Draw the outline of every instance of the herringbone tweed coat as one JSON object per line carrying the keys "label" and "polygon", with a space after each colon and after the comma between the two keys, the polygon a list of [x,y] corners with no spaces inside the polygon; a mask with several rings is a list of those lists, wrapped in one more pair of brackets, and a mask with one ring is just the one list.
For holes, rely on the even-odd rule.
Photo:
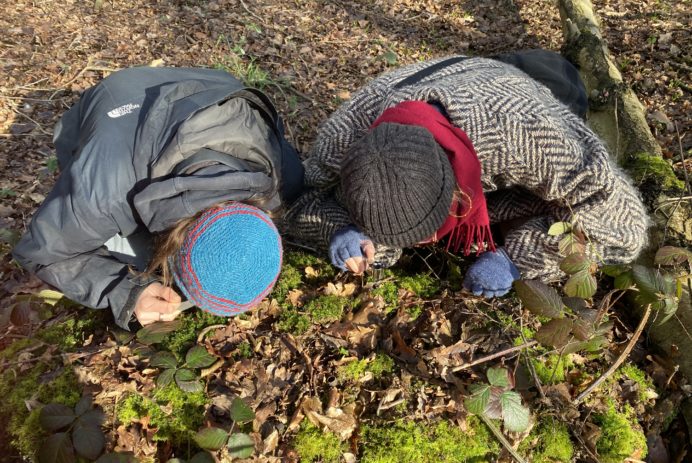
{"label": "herringbone tweed coat", "polygon": [[399,88],[393,87],[408,76],[440,60],[435,60],[406,66],[378,77],[357,92],[323,124],[305,164],[308,190],[286,213],[286,232],[307,244],[326,249],[334,231],[350,223],[348,214],[339,201],[340,168],[344,153],[353,142],[365,134],[372,123],[385,109],[407,100],[436,101],[444,107],[451,122],[466,132],[472,141],[482,166],[482,182],[487,197],[491,224],[523,218],[523,222],[509,231],[505,239],[506,250],[525,278],[537,278],[547,281],[562,277],[559,267],[558,237],[547,235],[551,223],[576,216],[593,244],[594,253],[608,263],[621,263],[633,260],[645,244],[648,218],[637,191],[624,174],[611,161],[604,145],[585,123],[554,98],[549,89],[510,65],[486,58],[469,58],[437,71],[417,83]]}

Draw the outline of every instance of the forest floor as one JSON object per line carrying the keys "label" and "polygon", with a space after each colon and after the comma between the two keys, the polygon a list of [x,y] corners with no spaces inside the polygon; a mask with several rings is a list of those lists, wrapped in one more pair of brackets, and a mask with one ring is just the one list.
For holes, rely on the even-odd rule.
{"label": "forest floor", "polygon": [[[72,406],[85,394],[106,413],[102,426],[107,451],[135,455],[140,461],[189,459],[209,443],[193,436],[205,426],[243,432],[251,443],[213,453],[216,459],[252,451],[251,459],[263,461],[511,461],[509,446],[529,461],[625,461],[682,462],[691,457],[690,436],[680,407],[692,390],[675,366],[677,352],[657,352],[642,335],[624,365],[580,405],[574,399],[621,355],[637,324],[624,298],[609,307],[609,278],[602,278],[591,306],[608,309],[609,319],[600,350],[571,352],[533,344],[534,333],[547,321],[525,311],[516,296],[485,301],[458,290],[466,261],[440,252],[420,249],[406,256],[401,266],[382,280],[339,275],[324,261],[298,251],[288,252],[282,276],[271,298],[247,315],[228,320],[187,312],[173,332],[154,340],[144,332],[137,337],[114,329],[110,314],[76,307],[63,299],[56,302],[47,287],[12,262],[9,251],[59,175],[51,139],[53,126],[83,91],[117,69],[138,65],[221,67],[270,95],[286,122],[288,138],[305,154],[321,122],[366,81],[396,66],[455,53],[486,55],[526,48],[561,49],[562,34],[557,6],[546,0],[334,0],[102,1],[2,0],[0,47],[0,228],[0,415],[0,461],[20,461],[44,445],[41,461],[72,461],[62,444],[40,428],[40,407],[53,401]],[[650,127],[680,179],[692,166],[692,62],[689,3],[670,0],[594,1],[609,46],[624,76],[644,104]],[[463,402],[486,381],[500,391],[516,390],[531,412],[530,426],[523,432],[511,432],[505,418],[503,446],[487,426],[500,427],[499,410],[483,425]],[[194,377],[182,386],[200,392],[182,392],[176,385],[156,386],[161,365],[175,366],[195,344],[202,346],[213,361],[187,359]],[[236,397],[254,412],[240,420]],[[165,360],[151,355],[166,349],[176,358]],[[496,353],[504,354],[475,364],[477,360]],[[494,367],[510,372],[501,379]],[[243,443],[237,432],[229,439]]]}

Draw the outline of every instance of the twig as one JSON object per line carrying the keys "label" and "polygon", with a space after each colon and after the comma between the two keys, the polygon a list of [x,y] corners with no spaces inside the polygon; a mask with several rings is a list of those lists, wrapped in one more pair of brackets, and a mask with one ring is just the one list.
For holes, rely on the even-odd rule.
{"label": "twig", "polygon": [[500,430],[496,427],[494,423],[483,414],[478,415],[495,436],[507,450],[518,463],[527,463],[526,460],[522,458],[505,437]]}
{"label": "twig", "polygon": [[659,201],[660,204],[664,204],[681,201],[688,200],[692,199],[692,195],[688,195],[690,196],[682,196],[674,198],[666,198]]}
{"label": "twig", "polygon": [[[685,181],[688,192],[692,194],[692,184],[689,177],[687,170],[686,161],[683,147],[682,146],[682,138],[678,128],[677,123],[673,123],[675,128],[679,146],[680,155],[682,163],[683,170],[683,174],[685,178]],[[692,198],[691,196],[687,198]]]}
{"label": "twig", "polygon": [[56,90],[49,98],[51,101],[57,93],[64,90],[67,86],[75,81],[81,77],[85,72],[92,71],[96,71],[113,72],[119,70],[116,68],[110,68],[98,66],[91,66],[90,60],[85,67],[80,71],[71,79],[61,85],[61,87]]}
{"label": "twig", "polygon": [[688,66],[684,64],[675,62],[674,61],[670,61],[667,63],[674,67],[690,72],[692,72],[692,67]]}
{"label": "twig", "polygon": [[283,238],[283,243],[292,246],[296,247],[310,251],[314,253],[315,253],[319,252],[314,248],[304,245],[294,242],[284,239]]}
{"label": "twig", "polygon": [[478,359],[473,361],[453,368],[451,372],[456,372],[467,369],[505,355],[531,347],[539,343],[535,340],[523,344],[519,346],[512,347],[501,351]]}
{"label": "twig", "polygon": [[[531,374],[540,396],[544,399],[546,398],[545,394],[543,390],[542,385],[538,377],[533,364],[530,357],[528,353],[524,353],[525,359],[526,357],[527,366]],[[523,317],[520,320],[520,334],[523,342],[526,343],[527,341],[524,335],[523,330]]]}
{"label": "twig", "polygon": [[197,344],[201,344],[204,339],[205,336],[210,332],[217,329],[225,328],[228,325],[220,324],[216,324],[204,328],[199,334],[197,338]]}
{"label": "twig", "polygon": [[648,304],[640,322],[635,332],[630,340],[624,350],[616,360],[614,364],[602,375],[587,387],[575,400],[575,404],[579,404],[581,402],[603,382],[614,373],[625,360],[633,348],[644,329],[651,313],[651,304]]}
{"label": "twig", "polygon": [[251,11],[244,2],[243,0],[240,0],[240,3],[243,8],[246,12],[259,21],[263,25],[265,25],[265,23],[263,19],[259,16]]}
{"label": "twig", "polygon": [[25,114],[14,108],[11,108],[12,111],[34,123],[39,130],[41,132],[46,135],[52,135],[52,134],[43,129],[43,128],[40,123],[35,120],[29,116]]}

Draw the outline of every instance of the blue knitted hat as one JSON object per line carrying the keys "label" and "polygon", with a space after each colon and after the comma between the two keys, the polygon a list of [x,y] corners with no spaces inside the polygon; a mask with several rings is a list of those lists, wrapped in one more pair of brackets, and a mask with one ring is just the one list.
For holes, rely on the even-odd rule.
{"label": "blue knitted hat", "polygon": [[257,305],[272,289],[279,274],[282,262],[282,247],[279,233],[269,216],[258,208],[235,202],[228,205],[210,209],[203,214],[191,225],[180,249],[173,258],[171,267],[176,283],[188,299],[201,309],[218,315],[229,316],[243,312]]}

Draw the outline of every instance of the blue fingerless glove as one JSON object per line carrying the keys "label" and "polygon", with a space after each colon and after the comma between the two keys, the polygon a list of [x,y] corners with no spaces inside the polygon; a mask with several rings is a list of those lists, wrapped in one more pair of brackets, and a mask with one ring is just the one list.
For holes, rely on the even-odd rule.
{"label": "blue fingerless glove", "polygon": [[519,279],[520,275],[518,270],[504,250],[503,248],[498,248],[496,252],[488,251],[480,255],[476,261],[469,269],[466,275],[463,283],[463,287],[478,296],[491,297],[501,296],[507,293],[511,289],[513,281]]}
{"label": "blue fingerless glove", "polygon": [[345,264],[346,260],[352,257],[363,257],[361,246],[362,242],[369,241],[369,238],[361,232],[355,226],[351,225],[343,228],[339,230],[332,236],[329,248],[330,259],[333,265],[344,271],[348,271]]}

